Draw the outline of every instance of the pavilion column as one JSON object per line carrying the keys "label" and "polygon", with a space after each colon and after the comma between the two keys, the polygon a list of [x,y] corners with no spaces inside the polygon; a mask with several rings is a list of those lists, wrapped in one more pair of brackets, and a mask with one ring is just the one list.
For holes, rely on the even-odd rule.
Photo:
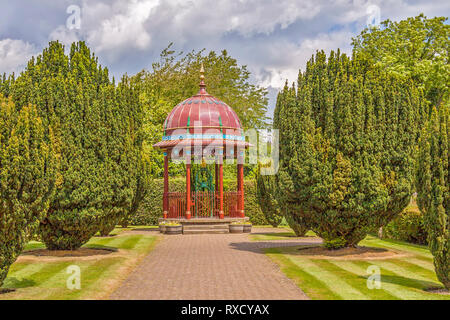
{"label": "pavilion column", "polygon": [[237,167],[237,173],[238,195],[238,202],[237,206],[238,210],[238,213],[241,218],[245,217],[244,206],[244,172],[243,167],[244,165],[243,150],[238,150]]}
{"label": "pavilion column", "polygon": [[214,201],[215,201],[214,204],[215,215],[218,216],[219,214],[219,170],[218,165],[219,164],[215,163],[215,184]]}
{"label": "pavilion column", "polygon": [[219,217],[220,219],[224,219],[223,202],[223,159],[222,154],[219,158],[219,165],[218,163],[219,169],[219,178],[218,176],[219,182]]}
{"label": "pavilion column", "polygon": [[186,219],[190,219],[191,217],[191,171],[190,154],[190,150],[186,159],[186,215]]}
{"label": "pavilion column", "polygon": [[169,189],[168,167],[168,157],[167,152],[168,151],[164,152],[164,184],[163,203],[163,218],[167,220],[169,208],[169,201],[168,197]]}

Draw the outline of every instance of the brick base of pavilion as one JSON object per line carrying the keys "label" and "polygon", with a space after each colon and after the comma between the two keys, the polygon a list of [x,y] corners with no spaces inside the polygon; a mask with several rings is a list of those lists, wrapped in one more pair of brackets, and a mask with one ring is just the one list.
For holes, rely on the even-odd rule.
{"label": "brick base of pavilion", "polygon": [[249,217],[245,217],[241,218],[192,218],[188,219],[184,218],[159,218],[159,225],[163,222],[171,222],[181,224],[181,228],[180,233],[185,234],[218,234],[229,233],[230,223],[237,222],[244,223],[249,221]]}

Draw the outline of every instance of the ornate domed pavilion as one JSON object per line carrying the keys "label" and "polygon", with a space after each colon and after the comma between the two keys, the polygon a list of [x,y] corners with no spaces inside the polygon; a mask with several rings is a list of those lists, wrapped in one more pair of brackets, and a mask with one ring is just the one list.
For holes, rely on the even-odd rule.
{"label": "ornate domed pavilion", "polygon": [[[164,180],[163,213],[164,219],[181,221],[193,218],[228,220],[228,221],[245,218],[244,209],[244,184],[243,173],[244,151],[250,145],[245,140],[241,123],[238,116],[230,106],[211,95],[207,93],[203,75],[204,71],[202,65],[200,80],[200,89],[198,93],[176,105],[167,117],[164,123],[164,135],[161,141],[153,146],[164,150]],[[184,161],[186,169],[186,192],[169,192],[168,165],[169,159]],[[223,192],[223,158],[230,159],[236,159],[237,167],[237,191]]]}

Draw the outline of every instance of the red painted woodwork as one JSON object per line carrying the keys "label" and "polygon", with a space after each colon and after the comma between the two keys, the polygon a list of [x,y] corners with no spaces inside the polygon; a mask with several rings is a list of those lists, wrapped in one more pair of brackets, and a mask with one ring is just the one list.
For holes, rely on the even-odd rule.
{"label": "red painted woodwork", "polygon": [[224,216],[228,218],[228,217],[231,218],[240,217],[240,215],[237,209],[238,197],[239,199],[240,193],[236,191],[226,191],[228,192],[224,192]]}
{"label": "red painted woodwork", "polygon": [[191,191],[190,184],[191,176],[190,178],[191,165],[192,164],[188,163],[186,165],[186,219],[190,219],[191,217]]}
{"label": "red painted woodwork", "polygon": [[186,193],[184,192],[169,192],[168,195],[168,218],[185,218],[186,210]]}
{"label": "red painted woodwork", "polygon": [[222,219],[224,218],[223,201],[223,165],[222,161],[220,161],[219,166],[219,218]]}
{"label": "red painted woodwork", "polygon": [[167,219],[169,203],[168,202],[169,185],[168,172],[168,157],[166,153],[164,156],[164,185],[163,204],[163,217]]}
{"label": "red painted woodwork", "polygon": [[219,170],[217,162],[215,165],[215,201],[215,213],[218,217],[219,213],[218,205],[219,201],[218,195],[219,185]]}
{"label": "red painted woodwork", "polygon": [[243,168],[243,164],[238,164],[237,166],[238,172],[237,177],[238,175],[238,190],[239,194],[238,203],[238,210],[240,217],[244,217],[245,216],[244,211],[244,181]]}
{"label": "red painted woodwork", "polygon": [[[196,216],[191,215],[191,218],[211,218],[211,205],[214,205],[213,218],[220,218],[218,208],[220,204],[218,194],[211,195],[211,192],[204,192],[201,191],[197,192],[191,192],[191,199],[196,199],[200,202],[199,206],[201,207]],[[178,219],[186,218],[186,202],[187,196],[185,192],[168,192],[168,213],[167,218],[180,218]],[[241,216],[237,208],[238,200],[240,197],[241,193],[236,191],[228,191],[223,193],[223,209],[224,217],[229,218],[235,218]],[[195,203],[191,200],[191,214],[193,210]],[[214,203],[209,199],[217,199]]]}

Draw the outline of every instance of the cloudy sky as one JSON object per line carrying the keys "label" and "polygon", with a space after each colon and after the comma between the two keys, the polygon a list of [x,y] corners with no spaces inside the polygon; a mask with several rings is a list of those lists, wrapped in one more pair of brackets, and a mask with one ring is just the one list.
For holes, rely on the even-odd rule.
{"label": "cloudy sky", "polygon": [[450,2],[441,0],[353,0],[336,0],[332,1],[312,0],[57,0],[0,0],[0,73],[20,72],[30,57],[40,52],[50,40],[58,40],[67,44],[77,40],[85,40],[96,53],[103,64],[117,77],[126,72],[132,74],[149,67],[167,45],[173,41],[175,49],[186,51],[194,49],[220,50],[225,49],[242,64],[247,65],[253,76],[253,81],[270,89],[270,109],[273,109],[275,95],[286,79],[294,81],[299,69],[304,67],[307,60],[318,49],[330,50],[338,48],[349,53],[351,38],[357,34],[368,24],[374,24],[385,19],[398,20],[424,12],[427,17],[449,16]]}

